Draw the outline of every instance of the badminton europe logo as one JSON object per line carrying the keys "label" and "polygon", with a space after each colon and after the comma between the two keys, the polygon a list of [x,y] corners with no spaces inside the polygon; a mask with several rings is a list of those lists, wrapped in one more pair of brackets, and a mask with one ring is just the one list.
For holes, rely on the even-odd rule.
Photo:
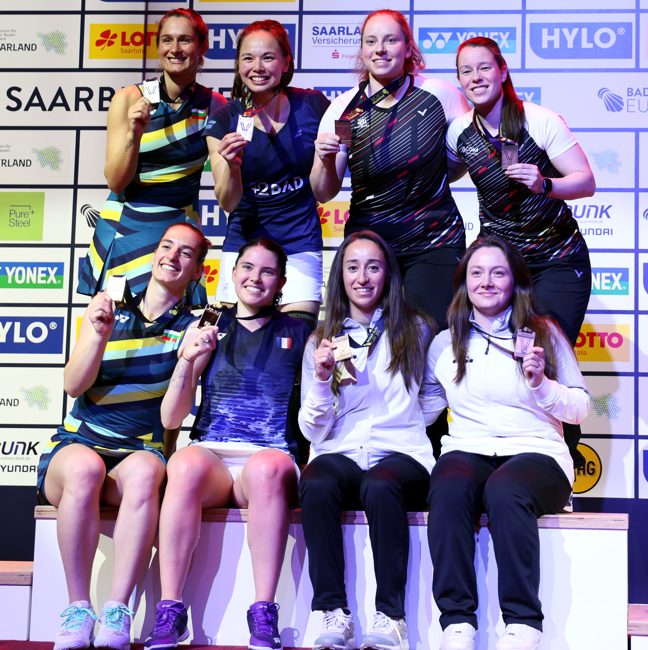
{"label": "badminton europe logo", "polygon": [[601,88],[598,92],[598,96],[602,101],[605,107],[608,112],[621,112],[624,108],[624,101],[622,97],[612,91],[608,88]]}

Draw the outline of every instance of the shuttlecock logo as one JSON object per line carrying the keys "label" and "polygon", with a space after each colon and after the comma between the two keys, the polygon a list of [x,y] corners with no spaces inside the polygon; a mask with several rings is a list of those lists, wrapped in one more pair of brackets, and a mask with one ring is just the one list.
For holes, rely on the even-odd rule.
{"label": "shuttlecock logo", "polygon": [[624,101],[622,97],[613,92],[608,88],[601,88],[598,92],[598,97],[602,100],[607,111],[612,112],[619,112],[623,110],[624,106]]}

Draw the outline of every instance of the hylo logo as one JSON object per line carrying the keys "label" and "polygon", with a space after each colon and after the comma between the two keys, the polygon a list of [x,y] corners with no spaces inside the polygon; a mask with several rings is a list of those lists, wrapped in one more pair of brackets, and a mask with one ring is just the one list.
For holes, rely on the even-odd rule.
{"label": "hylo logo", "polygon": [[46,320],[29,317],[19,317],[0,317],[0,354],[60,354],[63,349],[63,317],[50,317]]}
{"label": "hylo logo", "polygon": [[598,483],[602,474],[602,463],[600,457],[595,449],[583,443],[579,443],[578,449],[585,458],[585,465],[581,468],[576,468],[575,473],[575,482],[573,488],[574,494],[583,494],[593,489]]}
{"label": "hylo logo", "polygon": [[530,41],[533,52],[543,59],[631,59],[633,50],[632,33],[632,24],[628,22],[618,23],[547,23],[543,22],[530,24]]}

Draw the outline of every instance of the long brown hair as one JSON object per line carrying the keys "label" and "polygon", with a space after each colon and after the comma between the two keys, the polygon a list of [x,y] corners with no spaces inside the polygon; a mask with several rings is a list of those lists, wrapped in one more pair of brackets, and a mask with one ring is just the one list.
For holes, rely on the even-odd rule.
{"label": "long brown hair", "polygon": [[506,78],[502,83],[503,100],[502,105],[500,130],[504,136],[519,143],[521,134],[525,124],[525,114],[522,100],[518,96],[513,85],[509,69],[498,45],[495,41],[487,37],[477,36],[462,42],[457,49],[456,61],[457,75],[459,77],[458,61],[460,53],[467,47],[482,47],[490,51],[494,57],[500,73],[506,69]]}
{"label": "long brown hair", "polygon": [[[425,68],[425,58],[414,38],[412,30],[409,24],[402,13],[398,11],[389,9],[379,9],[368,14],[362,24],[361,31],[361,48],[365,29],[369,20],[377,16],[387,16],[391,18],[398,24],[406,43],[406,47],[410,48],[410,56],[405,60],[404,71],[407,74],[414,74],[417,70],[421,70]],[[368,79],[368,73],[362,61],[361,53],[359,53],[356,62],[356,70],[361,80],[364,81]]]}
{"label": "long brown hair", "polygon": [[448,324],[451,331],[453,354],[457,364],[457,371],[454,379],[455,383],[460,383],[466,375],[466,363],[471,327],[470,318],[473,307],[469,299],[466,284],[467,269],[471,258],[475,252],[483,248],[498,248],[503,252],[509,264],[514,283],[511,301],[512,311],[508,327],[513,334],[523,326],[535,331],[535,345],[543,348],[545,352],[545,373],[548,378],[555,379],[557,370],[552,330],[560,332],[559,327],[546,317],[540,315],[536,306],[533,291],[532,277],[527,265],[519,251],[505,240],[496,236],[484,236],[477,239],[468,247],[455,272],[453,284],[454,296],[448,311]]}
{"label": "long brown hair", "polygon": [[247,95],[248,91],[241,78],[239,70],[239,59],[244,39],[253,32],[260,31],[265,31],[272,35],[275,39],[281,51],[284,58],[288,60],[288,70],[282,74],[279,85],[279,90],[285,90],[292,79],[294,72],[294,59],[289,38],[288,33],[284,26],[276,20],[267,19],[253,22],[245,27],[239,36],[237,43],[234,73],[234,79],[231,94],[231,99],[241,99]]}
{"label": "long brown hair", "polygon": [[369,229],[353,233],[346,237],[336,254],[331,267],[326,292],[324,321],[316,331],[314,336],[318,345],[324,338],[330,340],[342,330],[343,322],[350,312],[349,299],[344,288],[343,265],[345,252],[351,244],[360,240],[367,240],[373,242],[382,250],[386,263],[385,285],[383,289],[382,304],[385,332],[391,348],[391,356],[388,371],[392,376],[398,373],[402,374],[407,389],[409,390],[413,382],[420,382],[423,377],[426,360],[425,351],[431,340],[434,328],[431,320],[409,308],[405,302],[402,279],[394,253],[382,237]]}

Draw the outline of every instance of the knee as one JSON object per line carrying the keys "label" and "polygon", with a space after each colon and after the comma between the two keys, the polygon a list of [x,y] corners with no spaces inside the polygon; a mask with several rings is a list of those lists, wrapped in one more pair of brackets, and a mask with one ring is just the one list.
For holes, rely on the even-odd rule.
{"label": "knee", "polygon": [[131,466],[127,475],[124,480],[124,496],[132,498],[135,497],[139,500],[146,501],[159,498],[160,490],[165,474],[165,468],[163,462],[156,456],[148,452],[137,452],[137,456],[133,457]]}
{"label": "knee", "polygon": [[362,504],[365,508],[373,506],[383,507],[385,504],[404,501],[402,485],[392,477],[388,476],[377,476],[367,473],[362,481],[360,489],[360,496]]}
{"label": "knee", "polygon": [[498,480],[493,477],[485,485],[483,501],[486,511],[491,515],[497,512],[503,512],[517,510],[532,510],[532,501],[528,492],[521,484],[508,481]]}
{"label": "knee", "polygon": [[196,450],[191,447],[186,447],[173,454],[168,462],[166,470],[168,483],[166,489],[166,494],[181,492],[190,492],[195,488],[203,484],[206,477],[210,471],[211,467],[203,455],[195,452]]}
{"label": "knee", "polygon": [[100,456],[95,453],[90,454],[86,454],[82,462],[69,463],[64,472],[63,489],[63,494],[73,495],[83,498],[93,498],[98,495],[102,487],[106,477],[106,467]]}
{"label": "knee", "polygon": [[266,450],[254,454],[247,462],[244,469],[246,483],[251,490],[262,490],[268,493],[279,491],[283,492],[290,485],[296,482],[297,476],[292,458],[283,452],[276,450]]}

